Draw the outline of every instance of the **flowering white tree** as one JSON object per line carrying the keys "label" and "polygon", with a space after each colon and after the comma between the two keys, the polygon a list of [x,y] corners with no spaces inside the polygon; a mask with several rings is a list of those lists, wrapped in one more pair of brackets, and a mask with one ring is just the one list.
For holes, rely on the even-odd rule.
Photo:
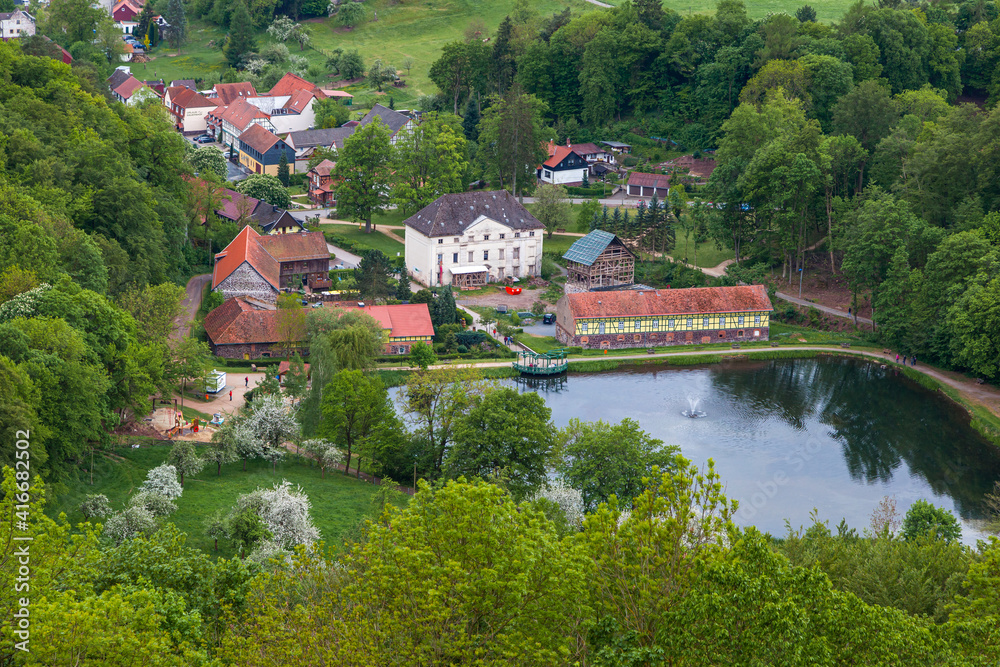
{"label": "flowering white tree", "polygon": [[311,439],[303,442],[302,445],[306,452],[314,458],[318,463],[322,473],[322,477],[325,478],[325,473],[327,468],[333,467],[344,462],[344,453],[330,441],[323,439]]}
{"label": "flowering white tree", "polygon": [[102,494],[90,494],[80,506],[80,510],[86,519],[106,517],[111,514],[112,510],[108,498]]}
{"label": "flowering white tree", "polygon": [[138,491],[142,492],[146,491],[159,494],[169,499],[174,499],[182,496],[182,487],[178,481],[176,468],[172,465],[164,464],[148,471],[146,479],[140,487]]}
{"label": "flowering white tree", "polygon": [[[284,452],[283,444],[287,441],[297,439],[299,432],[298,424],[285,405],[279,394],[260,398],[254,402],[252,412],[242,420],[241,426],[238,430],[238,450],[249,452],[255,452],[254,456],[262,456],[273,463],[280,459]],[[244,456],[242,451],[241,456],[246,460],[250,456]],[[281,454],[272,450],[281,450]]]}
{"label": "flowering white tree", "polygon": [[142,533],[152,533],[156,528],[155,518],[151,512],[144,507],[137,505],[133,505],[109,517],[103,528],[103,534],[111,539],[117,545]]}
{"label": "flowering white tree", "polygon": [[36,315],[38,310],[37,305],[42,294],[51,289],[51,285],[47,283],[41,283],[39,286],[17,295],[0,305],[0,322],[7,321],[19,317],[30,318]]}
{"label": "flowering white tree", "polygon": [[140,491],[132,496],[129,500],[129,504],[134,507],[141,507],[147,510],[155,517],[165,516],[177,511],[177,506],[173,501],[160,493],[149,491]]}
{"label": "flowering white tree", "polygon": [[205,462],[199,455],[193,443],[188,441],[179,441],[174,444],[171,450],[168,460],[176,469],[180,475],[180,485],[183,487],[185,475],[194,476],[204,468]]}
{"label": "flowering white tree", "polygon": [[566,520],[567,524],[570,528],[577,529],[582,526],[584,515],[584,506],[581,491],[568,486],[562,480],[550,481],[536,493],[533,500],[545,499],[558,507],[561,511]]}
{"label": "flowering white tree", "polygon": [[272,536],[272,540],[282,548],[290,548],[300,544],[310,545],[319,538],[319,532],[313,524],[309,514],[311,503],[300,487],[293,488],[290,482],[285,480],[269,489],[260,488],[250,493],[242,495],[238,498],[234,514],[250,508],[257,513]]}

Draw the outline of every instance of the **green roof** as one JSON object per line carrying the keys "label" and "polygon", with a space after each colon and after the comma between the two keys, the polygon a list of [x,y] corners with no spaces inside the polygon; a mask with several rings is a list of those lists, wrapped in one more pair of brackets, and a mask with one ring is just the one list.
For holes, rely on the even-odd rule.
{"label": "green roof", "polygon": [[614,234],[599,230],[596,230],[589,233],[572,244],[568,251],[562,257],[567,260],[590,266],[616,237]]}

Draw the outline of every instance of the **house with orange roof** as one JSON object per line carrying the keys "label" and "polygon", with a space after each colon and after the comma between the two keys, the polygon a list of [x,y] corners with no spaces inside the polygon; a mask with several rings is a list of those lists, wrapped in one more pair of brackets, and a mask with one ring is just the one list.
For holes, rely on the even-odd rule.
{"label": "house with orange roof", "polygon": [[276,133],[285,134],[295,131],[303,131],[315,125],[315,113],[313,107],[315,101],[320,98],[308,90],[296,90],[287,95],[266,95],[245,99],[250,103],[268,115]]}
{"label": "house with orange roof", "polygon": [[128,106],[136,106],[150,99],[159,99],[159,95],[144,82],[137,79],[130,75],[116,87],[112,90],[112,94],[115,99]]}
{"label": "house with orange roof", "polygon": [[171,115],[175,127],[183,133],[201,133],[207,130],[207,114],[216,108],[215,102],[203,96],[196,91],[184,86],[171,86],[166,89],[163,99],[163,104]]}
{"label": "house with orange roof", "polygon": [[589,165],[584,156],[578,153],[571,146],[557,146],[547,160],[537,168],[537,177],[542,183],[576,185],[581,184],[589,170]]}
{"label": "house with orange roof", "polygon": [[289,72],[284,75],[272,88],[267,94],[270,96],[290,96],[297,92],[308,92],[313,94],[320,99],[324,99],[325,95],[321,88],[299,76]]}
{"label": "house with orange roof", "polygon": [[295,151],[276,135],[258,124],[252,124],[244,133],[239,136],[238,145],[240,163],[247,167],[253,173],[277,176],[282,155],[284,155],[289,168],[289,173],[294,173],[295,167]]}
{"label": "house with orange roof", "polygon": [[212,94],[208,96],[213,99],[217,99],[220,106],[227,106],[237,99],[257,97],[259,95],[251,82],[239,82],[237,83],[219,83],[214,85],[212,89]]}
{"label": "house with orange roof", "polygon": [[144,3],[139,0],[121,0],[112,7],[111,14],[112,19],[118,23],[135,20],[137,16],[141,13]]}
{"label": "house with orange roof", "polygon": [[[278,310],[273,306],[250,298],[236,297],[228,300],[205,316],[204,324],[212,353],[219,357],[253,359],[292,355],[296,352],[307,354],[304,318],[296,317],[296,310]],[[360,311],[374,319],[385,334],[384,353],[389,354],[408,354],[415,342],[431,343],[434,332],[427,304],[410,304],[379,306],[349,305],[339,303],[323,304],[339,313]]]}
{"label": "house with orange roof", "polygon": [[691,344],[726,343],[768,340],[770,313],[774,310],[763,285],[674,289],[630,289],[568,293],[556,303],[556,339],[564,345],[596,349],[612,349]]}
{"label": "house with orange roof", "polygon": [[223,107],[217,107],[206,115],[208,131],[220,142],[236,149],[238,138],[253,125],[260,125],[271,133],[275,130],[269,115],[242,98],[237,98],[230,104]]}
{"label": "house with orange roof", "polygon": [[274,303],[281,288],[297,289],[303,285],[328,286],[330,254],[322,233],[318,232],[292,233],[262,236],[248,226],[243,228],[233,241],[221,252],[215,255],[212,284],[212,289],[221,293],[227,298],[242,296],[268,303]]}

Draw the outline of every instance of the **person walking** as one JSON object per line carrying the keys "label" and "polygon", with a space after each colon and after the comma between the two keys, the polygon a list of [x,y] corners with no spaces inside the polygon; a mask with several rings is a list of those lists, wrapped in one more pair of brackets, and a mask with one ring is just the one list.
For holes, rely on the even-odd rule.
{"label": "person walking", "polygon": [[249,378],[250,377],[246,376],[245,381],[245,387],[247,387],[248,389],[249,383]]}
{"label": "person walking", "polygon": [[915,367],[917,359],[916,355],[913,355],[912,358],[911,366]]}
{"label": "person walking", "polygon": [[898,364],[900,360],[900,355],[897,351],[895,361]]}
{"label": "person walking", "polygon": [[229,392],[229,396],[231,402],[233,399],[233,391],[231,390]]}

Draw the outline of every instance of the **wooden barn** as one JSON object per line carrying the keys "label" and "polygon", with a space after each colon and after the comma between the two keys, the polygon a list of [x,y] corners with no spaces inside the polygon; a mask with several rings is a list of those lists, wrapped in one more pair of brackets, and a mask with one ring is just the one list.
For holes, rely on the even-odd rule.
{"label": "wooden barn", "polygon": [[616,235],[596,229],[575,242],[562,257],[567,260],[568,284],[587,290],[607,288],[634,284],[635,255]]}

